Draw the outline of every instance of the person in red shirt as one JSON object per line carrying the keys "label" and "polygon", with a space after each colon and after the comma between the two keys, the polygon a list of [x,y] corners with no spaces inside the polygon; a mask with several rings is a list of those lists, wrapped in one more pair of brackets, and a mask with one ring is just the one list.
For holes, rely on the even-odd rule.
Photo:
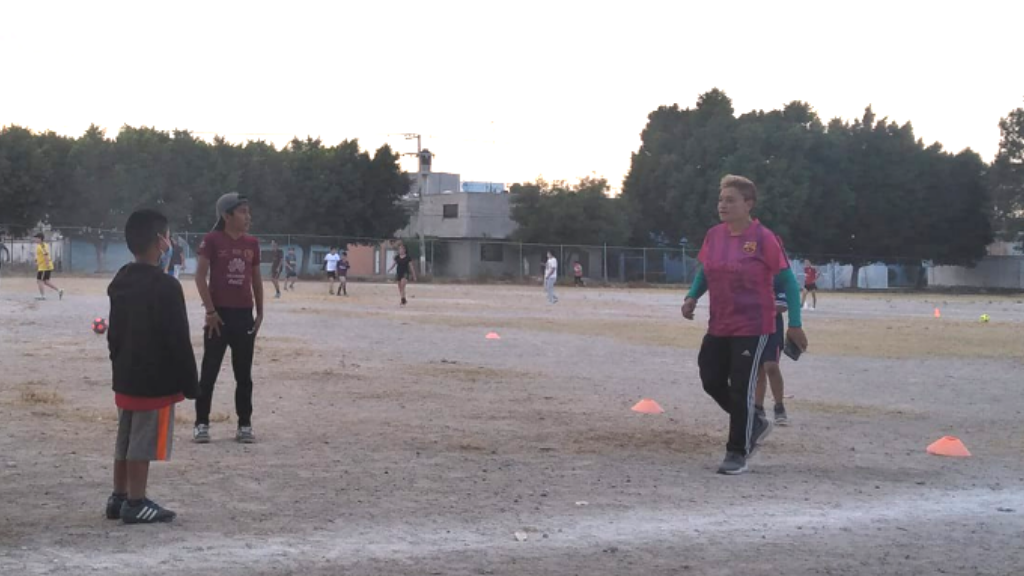
{"label": "person in red shirt", "polygon": [[586,287],[583,279],[583,267],[579,261],[575,261],[573,264],[574,280],[574,287]]}
{"label": "person in red shirt", "polygon": [[816,310],[818,286],[816,282],[818,277],[818,272],[809,260],[804,260],[804,266],[805,278],[803,295],[801,305],[803,309],[807,309],[806,300],[809,293],[812,298],[812,304],[809,310]]}
{"label": "person in red shirt", "polygon": [[[750,216],[756,201],[756,185],[745,177],[728,175],[721,181],[718,208],[721,223],[708,231],[698,258],[702,266],[700,273],[682,307],[683,318],[693,320],[697,299],[694,291],[704,281],[710,297],[710,322],[697,360],[704,389],[731,417],[726,457],[717,472],[732,475],[747,472],[747,459],[772,430],[771,420],[755,417],[754,398],[757,378],[769,337],[776,329],[776,309],[773,279],[784,272],[784,279],[790,286],[786,289],[796,297],[798,291],[783,250],[775,234]],[[787,336],[805,350],[808,343],[798,315],[792,316]]]}
{"label": "person in red shirt", "polygon": [[205,236],[199,248],[195,282],[206,311],[204,331],[204,351],[200,380],[201,395],[196,404],[196,420],[192,438],[197,444],[210,442],[209,421],[214,388],[227,348],[231,348],[233,370],[236,382],[235,405],[238,421],[236,441],[251,444],[255,439],[251,420],[253,391],[252,372],[255,339],[263,321],[264,302],[260,263],[260,245],[256,238],[247,234],[251,224],[251,216],[247,197],[230,192],[219,199],[216,206],[218,221],[213,231]]}
{"label": "person in red shirt", "polygon": [[125,226],[125,236],[129,249],[135,256],[135,262],[122,267],[108,287],[110,303],[110,324],[107,335],[116,405],[118,409],[118,428],[115,446],[113,492],[107,501],[106,518],[132,524],[172,521],[176,515],[146,497],[150,461],[165,461],[169,459],[173,441],[174,406],[186,398],[195,398],[199,392],[197,370],[191,342],[185,299],[179,281],[164,273],[160,266],[162,256],[171,249],[167,218],[155,210],[141,210],[130,215]]}

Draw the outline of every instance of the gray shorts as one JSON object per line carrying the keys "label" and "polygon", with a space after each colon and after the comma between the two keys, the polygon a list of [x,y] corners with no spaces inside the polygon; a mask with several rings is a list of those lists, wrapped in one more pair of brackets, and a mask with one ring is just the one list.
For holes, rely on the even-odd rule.
{"label": "gray shorts", "polygon": [[118,410],[118,428],[114,456],[115,460],[148,461],[169,461],[173,444],[174,404],[157,410],[145,411]]}

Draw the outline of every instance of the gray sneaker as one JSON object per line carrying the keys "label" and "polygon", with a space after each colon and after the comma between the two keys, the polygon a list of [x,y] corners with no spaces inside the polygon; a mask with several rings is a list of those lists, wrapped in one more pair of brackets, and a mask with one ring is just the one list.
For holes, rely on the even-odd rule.
{"label": "gray sneaker", "polygon": [[788,417],[784,405],[780,403],[776,403],[774,407],[774,423],[779,426],[789,426]]}
{"label": "gray sneaker", "polygon": [[730,475],[738,475],[747,472],[748,468],[746,463],[746,459],[742,454],[735,452],[727,452],[725,459],[717,471],[719,474]]}
{"label": "gray sneaker", "polygon": [[210,441],[209,425],[205,424],[198,424],[194,426],[193,433],[193,443],[203,444],[211,442]]}
{"label": "gray sneaker", "polygon": [[773,429],[774,423],[762,413],[755,416],[750,442],[751,446],[747,458],[755,456],[764,440],[769,436]]}
{"label": "gray sneaker", "polygon": [[255,443],[256,440],[252,426],[240,426],[236,433],[236,441],[240,443],[247,444]]}

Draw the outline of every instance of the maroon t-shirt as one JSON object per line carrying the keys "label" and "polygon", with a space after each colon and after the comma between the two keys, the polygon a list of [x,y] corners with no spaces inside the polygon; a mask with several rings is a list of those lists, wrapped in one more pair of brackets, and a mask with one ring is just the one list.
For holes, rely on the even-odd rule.
{"label": "maroon t-shirt", "polygon": [[215,307],[234,308],[252,308],[254,304],[252,288],[253,278],[253,270],[260,265],[260,249],[258,241],[255,237],[246,235],[233,239],[224,231],[214,231],[207,234],[200,245],[198,253],[210,260],[210,278],[209,283],[212,301]]}
{"label": "maroon t-shirt", "polygon": [[789,267],[785,254],[775,234],[755,220],[749,228],[739,235],[733,236],[726,224],[719,224],[708,231],[698,258],[703,267],[710,298],[710,312],[709,333],[714,336],[754,336],[772,334],[776,329],[775,322],[776,312],[773,279],[780,271]]}

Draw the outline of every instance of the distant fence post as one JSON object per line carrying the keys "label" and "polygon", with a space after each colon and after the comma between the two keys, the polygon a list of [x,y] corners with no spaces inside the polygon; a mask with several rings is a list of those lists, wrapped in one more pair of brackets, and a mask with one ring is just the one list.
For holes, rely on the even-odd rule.
{"label": "distant fence post", "polygon": [[603,248],[603,279],[605,283],[608,283],[608,247],[606,242]]}
{"label": "distant fence post", "polygon": [[646,283],[647,281],[647,249],[645,246],[642,250],[642,255],[643,263],[642,268],[643,282]]}
{"label": "distant fence post", "polygon": [[559,270],[556,270],[556,278],[562,275],[560,272],[560,270],[565,268],[564,251],[564,245],[560,245]]}
{"label": "distant fence post", "polygon": [[525,265],[523,249],[523,243],[519,241],[519,259],[518,264],[519,272],[519,276],[521,280],[524,278],[524,271]]}

